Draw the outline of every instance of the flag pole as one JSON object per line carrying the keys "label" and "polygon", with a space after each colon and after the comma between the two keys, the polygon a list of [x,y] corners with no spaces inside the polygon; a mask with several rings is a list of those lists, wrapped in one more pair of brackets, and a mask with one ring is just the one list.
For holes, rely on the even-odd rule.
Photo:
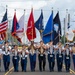
{"label": "flag pole", "polygon": [[65,43],[65,26],[66,22],[65,21],[65,17],[64,20],[64,45]]}
{"label": "flag pole", "polygon": [[[17,42],[15,38],[14,36],[14,42],[18,43]],[[15,12],[16,14],[16,9],[14,10]]]}
{"label": "flag pole", "polygon": [[[68,14],[68,31],[70,27],[70,14]],[[68,42],[71,42],[69,39]]]}
{"label": "flag pole", "polygon": [[59,41],[60,43],[60,38],[61,34],[60,36],[60,30],[59,33]]}
{"label": "flag pole", "polygon": [[[42,35],[41,33],[42,33],[40,29],[40,39],[41,41]],[[39,25],[39,30],[40,28],[40,23]],[[42,8],[41,11],[42,13]]]}
{"label": "flag pole", "polygon": [[[51,36],[51,40],[52,42],[52,38],[53,30],[53,21],[52,23],[52,29]],[[52,8],[52,14],[53,12],[53,6]]]}
{"label": "flag pole", "polygon": [[[58,32],[59,36],[58,34],[59,38],[59,43],[60,41],[60,36],[61,38],[60,32],[61,31]],[[58,12],[57,12],[59,16],[59,7],[58,9]]]}
{"label": "flag pole", "polygon": [[[32,30],[32,41],[34,41],[33,38],[33,27]],[[31,10],[31,11],[33,15],[33,7]],[[31,23],[32,25],[32,20]]]}
{"label": "flag pole", "polygon": [[[8,28],[7,26],[6,36],[5,41],[9,40],[8,39]],[[6,4],[6,10],[7,12],[7,7],[8,7]],[[8,23],[8,19],[7,17],[7,21]]]}
{"label": "flag pole", "polygon": [[[68,9],[66,9],[67,18],[70,18],[68,17]],[[67,27],[68,27],[69,22],[67,23]],[[67,42],[69,42],[69,40],[67,39]],[[67,19],[69,21],[69,19]],[[68,30],[70,30],[68,29]],[[68,35],[68,34],[67,35]],[[67,36],[68,37],[68,36]]]}
{"label": "flag pole", "polygon": [[26,41],[26,37],[25,26],[25,8],[24,10],[24,44]]}
{"label": "flag pole", "polygon": [[[43,33],[42,34],[43,30],[41,28],[38,28],[41,29],[40,31],[40,40],[42,40],[42,37],[43,37]],[[41,8],[41,14],[43,14],[43,12]],[[43,26],[43,20],[42,20],[42,26]],[[40,26],[39,26],[40,27]]]}

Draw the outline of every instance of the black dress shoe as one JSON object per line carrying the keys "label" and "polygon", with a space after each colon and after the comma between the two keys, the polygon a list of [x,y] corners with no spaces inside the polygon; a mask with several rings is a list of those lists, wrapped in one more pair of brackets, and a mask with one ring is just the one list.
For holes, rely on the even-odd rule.
{"label": "black dress shoe", "polygon": [[9,71],[9,68],[6,70]]}
{"label": "black dress shoe", "polygon": [[26,72],[26,70],[23,70],[23,72]]}
{"label": "black dress shoe", "polygon": [[54,72],[54,69],[52,69],[52,72]]}
{"label": "black dress shoe", "polygon": [[39,71],[42,72],[42,70]]}
{"label": "black dress shoe", "polygon": [[52,72],[52,70],[49,71]]}
{"label": "black dress shoe", "polygon": [[45,71],[45,69],[42,70]]}
{"label": "black dress shoe", "polygon": [[5,70],[5,72],[8,72],[8,70]]}
{"label": "black dress shoe", "polygon": [[70,70],[66,70],[66,72],[70,72]]}

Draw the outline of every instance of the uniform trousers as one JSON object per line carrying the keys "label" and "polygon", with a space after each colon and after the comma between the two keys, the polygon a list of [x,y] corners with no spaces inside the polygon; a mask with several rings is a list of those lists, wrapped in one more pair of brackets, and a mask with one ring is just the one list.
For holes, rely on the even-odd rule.
{"label": "uniform trousers", "polygon": [[46,55],[44,54],[40,54],[38,55],[39,63],[39,69],[41,72],[43,68],[43,71],[45,71],[46,59]]}
{"label": "uniform trousers", "polygon": [[72,55],[73,62],[74,66],[74,71],[75,69],[75,55]]}
{"label": "uniform trousers", "polygon": [[9,70],[10,60],[10,55],[3,55],[3,59],[4,67],[5,71],[8,71]]}
{"label": "uniform trousers", "polygon": [[22,71],[25,71],[26,73],[27,61],[27,57],[21,57],[21,65]]}
{"label": "uniform trousers", "polygon": [[70,70],[70,63],[71,59],[70,61],[70,55],[65,55],[65,63],[66,71],[69,72]]}
{"label": "uniform trousers", "polygon": [[32,54],[29,54],[30,61],[30,65],[31,71],[35,71],[36,61],[36,53]]}
{"label": "uniform trousers", "polygon": [[53,54],[48,54],[48,56],[49,68],[50,71],[54,71],[55,59],[55,55]]}
{"label": "uniform trousers", "polygon": [[63,54],[58,54],[56,55],[57,61],[57,67],[58,71],[62,71],[63,61]]}
{"label": "uniform trousers", "polygon": [[12,58],[14,69],[15,72],[18,72],[19,60],[19,56],[13,56]]}

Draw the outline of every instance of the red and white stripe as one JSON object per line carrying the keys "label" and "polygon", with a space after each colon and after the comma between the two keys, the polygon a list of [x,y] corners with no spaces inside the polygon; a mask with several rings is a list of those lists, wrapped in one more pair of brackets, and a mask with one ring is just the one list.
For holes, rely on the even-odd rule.
{"label": "red and white stripe", "polygon": [[5,32],[1,34],[0,35],[0,40],[4,40],[6,37],[6,32]]}
{"label": "red and white stripe", "polygon": [[6,32],[6,31],[8,27],[8,21],[7,20],[1,23],[0,24],[0,35],[2,32]]}
{"label": "red and white stripe", "polygon": [[4,40],[6,37],[6,33],[8,26],[8,21],[7,20],[1,23],[0,24],[0,40]]}

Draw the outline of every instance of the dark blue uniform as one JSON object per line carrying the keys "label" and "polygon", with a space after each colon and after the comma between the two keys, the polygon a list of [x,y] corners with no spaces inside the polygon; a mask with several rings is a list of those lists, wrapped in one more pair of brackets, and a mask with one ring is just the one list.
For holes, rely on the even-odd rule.
{"label": "dark blue uniform", "polygon": [[65,62],[66,72],[69,72],[70,70],[70,60],[71,62],[70,55],[70,49],[68,49],[70,48],[66,49],[65,54]]}
{"label": "dark blue uniform", "polygon": [[22,71],[26,72],[27,62],[27,55],[25,51],[23,55],[23,51],[22,50],[21,57],[21,63]]}
{"label": "dark blue uniform", "polygon": [[31,71],[35,71],[36,61],[36,53],[32,54],[31,52],[29,55],[30,61],[30,65]]}
{"label": "dark blue uniform", "polygon": [[7,55],[3,54],[3,60],[5,71],[8,71],[9,70],[10,60],[10,55]]}
{"label": "dark blue uniform", "polygon": [[12,58],[14,68],[14,72],[18,72],[19,60],[19,53],[17,51],[16,55],[14,51],[14,54]]}
{"label": "dark blue uniform", "polygon": [[74,46],[72,48],[72,56],[74,68],[75,71],[75,43],[74,41]]}
{"label": "dark blue uniform", "polygon": [[2,49],[0,47],[0,72],[1,70],[1,63],[2,53]]}
{"label": "dark blue uniform", "polygon": [[[50,47],[48,51],[48,56],[49,68],[50,71],[54,71],[55,59],[54,48],[53,48]],[[51,50],[52,49],[52,52]]]}
{"label": "dark blue uniform", "polygon": [[30,64],[31,71],[35,71],[36,63],[36,50],[35,52],[36,49],[34,45],[34,41],[31,41],[31,44],[28,49],[29,51]]}
{"label": "dark blue uniform", "polygon": [[[5,45],[3,49],[3,64],[4,64],[4,69],[5,69],[5,71],[8,71],[9,70],[9,65],[10,65],[10,52],[9,51],[8,48],[6,48]],[[8,47],[9,47],[9,46]]]}
{"label": "dark blue uniform", "polygon": [[56,55],[57,61],[57,66],[58,72],[62,71],[63,59],[63,54],[59,48]]}
{"label": "dark blue uniform", "polygon": [[73,54],[72,56],[74,67],[74,71],[75,69],[75,54]]}

